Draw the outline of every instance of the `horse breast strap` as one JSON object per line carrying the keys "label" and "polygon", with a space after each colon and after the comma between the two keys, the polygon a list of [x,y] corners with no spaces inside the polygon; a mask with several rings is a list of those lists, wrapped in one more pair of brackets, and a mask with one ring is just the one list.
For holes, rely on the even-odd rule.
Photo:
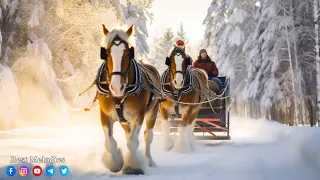
{"label": "horse breast strap", "polygon": [[[169,67],[168,69],[165,70],[161,77],[162,91],[167,94],[171,95],[173,90],[172,86],[171,85],[167,85],[168,82],[167,81],[170,71]],[[187,71],[189,75],[188,77],[189,82],[188,85],[187,85],[183,87],[179,90],[181,94],[187,94],[191,92],[194,88],[194,77],[192,72],[190,68],[187,68],[186,71]]]}
{"label": "horse breast strap", "polygon": [[172,96],[175,102],[174,104],[175,106],[175,110],[176,116],[178,116],[180,115],[179,108],[179,104],[177,103],[176,102],[179,101],[181,97],[182,94],[187,94],[191,92],[194,88],[194,76],[190,68],[188,68],[186,69],[189,79],[189,83],[179,90],[175,90],[171,85],[166,85],[167,81],[170,71],[169,67],[162,75],[161,78],[162,90],[164,93]]}

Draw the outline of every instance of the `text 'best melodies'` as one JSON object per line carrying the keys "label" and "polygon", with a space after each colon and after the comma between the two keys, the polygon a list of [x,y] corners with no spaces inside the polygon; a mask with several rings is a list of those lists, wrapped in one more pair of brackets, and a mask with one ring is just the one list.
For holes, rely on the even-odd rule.
{"label": "text 'best melodies'", "polygon": [[10,159],[10,163],[65,163],[65,158],[63,157],[52,156],[48,157],[44,156],[23,156],[25,157],[10,156],[11,160]]}

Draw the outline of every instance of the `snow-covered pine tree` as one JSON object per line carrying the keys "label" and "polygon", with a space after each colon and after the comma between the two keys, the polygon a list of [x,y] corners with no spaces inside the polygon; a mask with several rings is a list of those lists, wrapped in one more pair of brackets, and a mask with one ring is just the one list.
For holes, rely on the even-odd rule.
{"label": "snow-covered pine tree", "polygon": [[180,39],[184,41],[186,45],[187,45],[189,41],[187,37],[187,33],[186,33],[182,22],[179,27],[179,29],[176,35],[175,40],[176,40]]}
{"label": "snow-covered pine tree", "polygon": [[134,34],[136,41],[136,58],[141,59],[142,59],[146,58],[148,53],[149,53],[149,47],[146,41],[148,37],[147,22],[149,21],[151,24],[153,15],[150,10],[153,1],[143,1],[139,0],[135,1],[131,1],[127,0],[126,2],[127,2],[126,6],[122,4],[120,4],[120,8],[122,12],[122,16],[121,17],[120,22],[124,23],[128,25],[134,24],[135,26],[135,34]]}
{"label": "snow-covered pine tree", "polygon": [[253,38],[255,44],[252,49],[249,57],[250,61],[248,81],[247,85],[249,98],[253,98],[259,101],[260,106],[263,110],[267,110],[271,108],[279,112],[282,108],[291,105],[290,101],[293,99],[295,110],[297,107],[296,98],[295,100],[293,94],[292,79],[292,66],[288,66],[288,62],[292,64],[288,59],[291,59],[291,40],[283,37],[287,34],[285,29],[286,27],[285,18],[284,14],[276,13],[281,11],[278,1],[265,0],[260,2],[260,6],[258,18],[257,25]]}
{"label": "snow-covered pine tree", "polygon": [[[51,122],[55,122],[59,123],[59,120],[66,120],[68,117],[68,108],[59,86],[56,81],[56,74],[52,68],[53,58],[53,53],[50,47],[55,47],[55,45],[59,45],[59,36],[50,36],[50,32],[51,28],[55,27],[59,17],[55,13],[54,8],[55,10],[56,1],[52,1],[30,0],[29,2],[21,1],[19,7],[19,15],[21,18],[19,36],[21,44],[15,49],[19,49],[19,55],[12,65],[12,71],[14,72],[19,90],[20,100],[20,114],[22,119],[25,121],[40,123],[38,122],[48,122],[48,117],[52,117]],[[40,113],[38,108],[34,107],[42,107],[41,112],[43,113]]]}
{"label": "snow-covered pine tree", "polygon": [[210,46],[211,48],[215,48],[211,45],[213,45],[214,40],[218,42],[219,38],[219,34],[224,27],[225,23],[226,23],[225,19],[226,13],[226,7],[225,9],[226,4],[226,0],[212,0],[212,1],[207,11],[207,15],[204,20],[203,23],[206,27],[204,35],[204,40],[207,46]]}
{"label": "snow-covered pine tree", "polygon": [[316,114],[316,95],[317,97],[316,88],[316,63],[315,40],[316,35],[314,29],[314,0],[298,1],[300,0],[292,0],[292,6],[294,23],[294,27],[296,34],[296,44],[297,54],[299,66],[301,76],[301,80],[302,90],[304,92],[298,95],[303,95],[303,97],[299,97],[299,99],[305,99],[308,112],[301,114],[309,115],[309,119],[310,125],[314,126],[315,122]]}
{"label": "snow-covered pine tree", "polygon": [[170,49],[173,45],[174,41],[174,33],[172,29],[173,28],[167,28],[163,35],[160,37],[155,37],[154,39],[152,53],[151,53],[153,56],[151,61],[158,67],[160,67],[159,72],[162,73],[167,67],[165,64],[165,60],[168,55],[168,53]]}
{"label": "snow-covered pine tree", "polygon": [[19,9],[18,11],[19,1],[17,0],[8,1],[6,0],[2,0],[0,4],[0,46],[1,44],[0,51],[0,62],[4,65],[8,66],[12,65],[12,62],[9,62],[10,56],[15,56],[15,55],[12,51],[14,47],[15,43],[18,43],[17,37],[18,35],[17,31],[18,31],[20,20],[19,13],[18,15]]}
{"label": "snow-covered pine tree", "polygon": [[168,28],[164,33],[163,37],[161,38],[160,45],[162,47],[163,51],[163,53],[162,51],[164,57],[168,56],[168,53],[170,49],[173,45],[175,42],[174,36],[174,32],[173,32],[172,28]]}
{"label": "snow-covered pine tree", "polygon": [[[56,79],[60,88],[62,89],[64,97],[70,105],[78,107],[85,106],[91,103],[92,99],[95,95],[95,90],[94,88],[81,96],[75,103],[73,102],[77,94],[87,88],[93,81],[96,75],[98,69],[102,62],[99,54],[101,34],[101,24],[105,24],[110,28],[119,25],[117,19],[117,15],[121,16],[120,2],[116,0],[110,1],[105,0],[85,1],[64,0],[62,8],[63,16],[59,20],[61,21],[51,28],[51,33],[48,33],[50,38],[46,38],[56,40],[53,46],[51,46],[54,58],[53,67],[57,75]],[[56,15],[60,11],[61,7],[57,5]],[[54,36],[58,38],[50,37]]]}
{"label": "snow-covered pine tree", "polygon": [[157,69],[161,75],[167,67],[165,64],[165,58],[167,54],[162,46],[162,37],[155,36],[153,39],[153,41],[150,53],[148,57],[148,59],[149,63],[157,67]]}
{"label": "snow-covered pine tree", "polygon": [[13,62],[11,59],[16,56],[14,49],[14,45],[18,44],[17,37],[17,32],[20,21],[18,13],[19,0],[7,1],[5,0],[0,2],[0,97],[1,101],[0,106],[0,130],[10,129],[14,127],[19,118],[19,110],[20,100],[19,95],[18,88],[15,81],[13,72],[10,68]]}
{"label": "snow-covered pine tree", "polygon": [[297,75],[296,79],[298,95],[299,95],[300,106],[299,110],[299,112],[301,108],[301,112],[300,114],[302,118],[302,125],[305,125],[306,123],[305,104],[305,98],[304,96],[305,92],[302,88],[303,79],[301,71],[302,71],[301,64],[304,62],[302,61],[298,62],[298,49],[297,45],[298,41],[297,36],[297,30],[296,26],[300,27],[299,26],[301,25],[297,25],[295,24],[300,24],[297,20],[297,14],[298,10],[297,8],[299,4],[297,4],[296,5],[295,0],[290,0],[289,4],[289,10],[288,12],[292,22],[291,27],[292,35],[293,51],[295,67],[295,71]]}
{"label": "snow-covered pine tree", "polygon": [[231,79],[231,83],[233,87],[232,92],[235,96],[234,99],[241,99],[240,95],[244,88],[245,83],[244,83],[247,76],[247,49],[251,46],[250,37],[255,28],[253,16],[255,8],[254,1],[249,0],[245,1],[235,0],[224,0],[220,1],[212,1],[211,5],[208,10],[204,23],[206,27],[204,38],[207,43],[209,52],[214,52],[214,58],[220,71],[220,75],[225,76],[229,76]]}

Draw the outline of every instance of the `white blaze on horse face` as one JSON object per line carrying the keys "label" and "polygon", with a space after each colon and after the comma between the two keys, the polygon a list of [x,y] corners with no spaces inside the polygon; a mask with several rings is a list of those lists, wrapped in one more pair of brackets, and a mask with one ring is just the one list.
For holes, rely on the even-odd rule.
{"label": "white blaze on horse face", "polygon": [[[119,46],[113,45],[111,48],[111,53],[113,64],[113,72],[121,72],[121,67],[123,54],[124,52],[125,46],[122,42]],[[121,83],[121,76],[119,75],[113,75],[110,83],[109,88],[111,92],[114,96],[119,97],[123,96],[125,87],[124,87],[125,85]],[[117,45],[120,42],[116,42]]]}
{"label": "white blaze on horse face", "polygon": [[[177,73],[175,74],[174,85],[176,89],[178,89],[182,88],[184,82],[183,81],[183,74],[179,73]],[[184,59],[183,59],[182,55],[175,55],[175,61],[176,67],[176,71],[178,71],[182,72],[182,64]]]}

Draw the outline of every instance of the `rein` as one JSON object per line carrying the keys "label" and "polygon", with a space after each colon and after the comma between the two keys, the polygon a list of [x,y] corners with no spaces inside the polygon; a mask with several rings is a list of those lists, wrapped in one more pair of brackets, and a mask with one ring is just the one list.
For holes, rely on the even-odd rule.
{"label": "rein", "polygon": [[[224,89],[222,93],[214,98],[209,98],[207,94],[207,98],[208,100],[198,103],[191,103],[175,101],[175,100],[168,96],[156,87],[154,87],[157,92],[158,92],[160,96],[165,97],[166,97],[166,100],[168,100],[174,103],[188,105],[201,105],[207,103],[209,103],[215,100],[220,99],[220,100],[230,98],[232,102],[233,100],[231,96],[222,97],[225,92],[226,92],[226,88]],[[96,99],[94,99],[89,108],[73,108],[72,111],[82,111],[82,110],[86,111],[90,111],[93,107],[97,105],[99,103],[95,103],[96,101]],[[79,94],[76,98],[79,96],[80,96],[86,92],[90,89],[92,88],[95,83],[95,81],[91,86],[81,93],[79,93]],[[229,81],[226,85],[227,88],[229,84]],[[230,105],[231,107],[231,102]]]}
{"label": "rein", "polygon": [[[160,90],[156,88],[158,92],[159,92],[167,98],[166,100],[168,100],[175,103],[189,105],[201,105],[206,103],[211,102],[218,99],[226,99],[230,97],[231,98],[230,96],[222,97],[226,90],[226,87],[224,90],[219,96],[218,94],[215,98],[206,98],[209,100],[198,103],[192,103],[182,102],[176,101],[172,99],[168,96],[160,91]],[[229,81],[226,86],[227,87],[229,83]],[[202,92],[199,90],[198,90],[198,91]],[[206,96],[208,97],[208,95]]]}
{"label": "rein", "polygon": [[[225,88],[222,93],[214,98],[210,98],[208,97],[208,93],[204,93],[200,90],[196,88],[194,89],[197,91],[201,93],[201,94],[205,94],[207,96],[206,101],[196,103],[180,102],[179,101],[177,98],[172,99],[172,98],[164,93],[155,86],[153,86],[153,89],[156,90],[160,97],[162,97],[161,99],[165,98],[165,99],[170,101],[176,104],[193,105],[200,105],[211,102],[218,99],[222,100],[222,99],[233,98],[230,96],[222,97],[225,93],[227,88]],[[86,89],[83,92],[79,93],[77,97],[76,98],[80,96],[92,88],[95,84],[99,83],[100,84],[107,84],[107,82],[105,81],[98,81],[99,77],[97,77],[93,83]],[[91,104],[89,108],[85,108],[79,109],[80,108],[72,109],[72,111],[81,111],[79,110],[89,111],[95,106],[97,105],[96,101],[97,99],[95,98]],[[141,85],[143,85],[141,82],[139,83],[131,84],[126,87],[126,89]],[[169,83],[161,83],[161,85],[171,85],[173,88],[171,80]],[[201,79],[195,74],[194,74],[197,78],[197,79],[201,81],[201,82],[197,81],[202,84],[206,83],[204,82],[202,82]],[[183,87],[184,88],[188,86],[190,86],[193,84],[189,84]],[[205,86],[207,90],[212,91],[206,86]],[[229,81],[226,85],[226,87],[228,87],[229,83]],[[178,73],[182,73],[183,75],[183,72],[175,72]],[[171,68],[170,71],[172,74]],[[186,78],[185,75],[184,78]],[[124,100],[124,99],[125,98],[121,99]],[[131,63],[132,59],[130,62]],[[230,100],[233,101],[232,99]]]}

